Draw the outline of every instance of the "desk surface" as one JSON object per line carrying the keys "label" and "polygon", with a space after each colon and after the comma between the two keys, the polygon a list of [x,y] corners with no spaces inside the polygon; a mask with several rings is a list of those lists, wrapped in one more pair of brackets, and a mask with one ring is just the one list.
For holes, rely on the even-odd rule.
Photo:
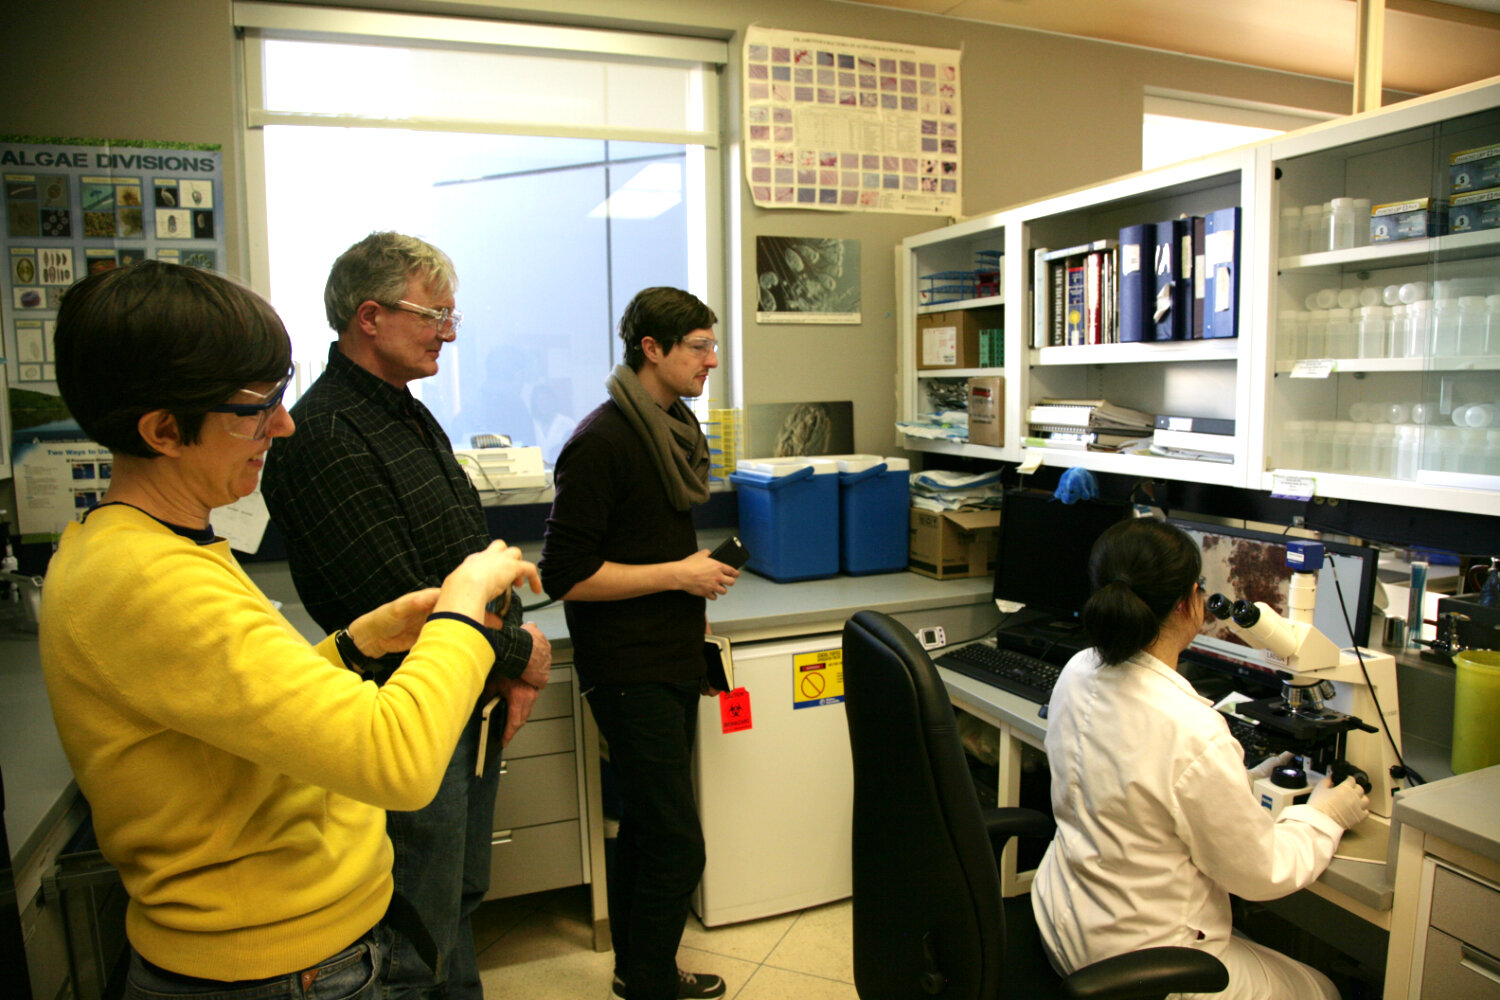
{"label": "desk surface", "polygon": [[1500,862],[1500,764],[1488,768],[1459,775],[1403,792],[1396,800],[1393,819],[1408,824],[1473,852]]}

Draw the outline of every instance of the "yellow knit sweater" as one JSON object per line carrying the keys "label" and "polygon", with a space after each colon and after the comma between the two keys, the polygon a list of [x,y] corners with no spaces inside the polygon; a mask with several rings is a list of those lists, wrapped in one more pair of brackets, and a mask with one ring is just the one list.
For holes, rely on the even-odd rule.
{"label": "yellow knit sweater", "polygon": [[42,607],[41,656],[54,719],[79,787],[90,803],[102,852],[119,870],[130,897],[126,933],[145,959],[181,974],[224,980],[261,978],[305,969],[352,942],[382,917],[392,892],[392,854],[382,809],[416,810],[432,799],[494,656],[479,630],[449,618],[429,622],[401,668],[383,688],[345,669],[329,638],[312,648],[247,577],[224,542],[196,545],[132,507],[106,505],[66,530],[47,574]]}

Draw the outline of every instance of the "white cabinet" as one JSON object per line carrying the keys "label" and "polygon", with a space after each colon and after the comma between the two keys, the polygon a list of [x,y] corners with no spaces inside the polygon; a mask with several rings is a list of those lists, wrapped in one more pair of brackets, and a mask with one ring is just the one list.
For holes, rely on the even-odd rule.
{"label": "white cabinet", "polygon": [[[1366,205],[1449,196],[1449,155],[1500,141],[1500,82],[1490,81],[1304,129],[1271,140],[1018,206],[907,239],[897,251],[901,317],[898,421],[912,421],[926,411],[938,375],[1005,374],[1005,437],[998,449],[904,435],[906,449],[1019,462],[1037,450],[1025,447],[1027,408],[1045,397],[1099,398],[1149,413],[1234,419],[1236,433],[1226,446],[1230,462],[1195,461],[1136,454],[1041,448],[1044,463],[1127,475],[1276,491],[1292,477],[1310,478],[1317,496],[1500,515],[1500,298],[1500,232],[1500,228],[1419,238],[1309,251],[1278,235],[1282,207],[1298,211],[1338,199],[1337,220],[1313,219],[1320,233],[1337,227],[1341,245],[1369,231]],[[1037,299],[1032,252],[1115,238],[1124,227],[1239,206],[1237,338],[1032,348]],[[1004,369],[942,373],[917,370],[916,326],[923,308],[991,308],[1000,311],[1006,333]],[[1002,245],[1006,264],[1000,295],[936,307],[921,302],[925,276],[970,266],[975,253]],[[1422,323],[1398,349],[1391,342],[1386,292],[1424,303],[1403,311]],[[1360,313],[1377,293],[1383,310]],[[1308,323],[1309,302],[1325,312]]]}
{"label": "white cabinet", "polygon": [[[1358,230],[1330,248],[1326,230],[1314,231],[1314,246],[1303,245],[1291,227],[1292,211],[1337,199],[1356,199],[1377,206],[1427,201],[1428,209],[1451,198],[1449,167],[1451,154],[1500,142],[1500,84],[1471,87],[1270,141],[1278,219],[1289,220],[1272,235],[1275,272],[1265,313],[1270,342],[1262,464],[1268,487],[1278,473],[1313,477],[1318,495],[1387,502],[1396,487],[1409,505],[1500,514],[1500,229],[1450,233],[1445,221],[1431,225],[1432,235],[1372,242],[1368,215],[1361,215]],[[1381,216],[1388,237],[1396,230]]]}

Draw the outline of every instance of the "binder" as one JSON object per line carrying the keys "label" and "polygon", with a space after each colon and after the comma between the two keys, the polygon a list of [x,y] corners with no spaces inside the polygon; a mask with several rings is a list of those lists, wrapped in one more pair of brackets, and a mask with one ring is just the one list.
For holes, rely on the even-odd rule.
{"label": "binder", "polygon": [[1150,339],[1168,341],[1187,339],[1191,329],[1192,283],[1184,270],[1183,249],[1184,239],[1191,248],[1191,224],[1189,219],[1173,219],[1154,224],[1153,256],[1154,272],[1151,307],[1154,334]]}
{"label": "binder", "polygon": [[1050,296],[1049,277],[1046,258],[1048,251],[1044,246],[1033,249],[1032,291],[1033,295],[1033,317],[1032,348],[1041,348],[1049,346],[1050,312]]}
{"label": "binder", "polygon": [[1154,278],[1151,279],[1151,295],[1147,291],[1147,272],[1153,258],[1154,227],[1147,224],[1124,227],[1119,233],[1119,341],[1123,343],[1147,340],[1145,331],[1152,328],[1150,300],[1154,290]]}
{"label": "binder", "polygon": [[704,650],[707,682],[716,690],[726,692],[735,690],[734,673],[730,640],[726,637],[714,634],[704,634]]}
{"label": "binder", "polygon": [[1205,289],[1205,254],[1206,220],[1203,216],[1191,216],[1192,236],[1191,278],[1193,289],[1192,330],[1190,335],[1192,339],[1203,339]]}
{"label": "binder", "polygon": [[1240,208],[1236,206],[1211,212],[1205,219],[1205,293],[1203,335],[1205,339],[1237,337],[1237,312],[1239,289],[1240,255],[1239,235]]}

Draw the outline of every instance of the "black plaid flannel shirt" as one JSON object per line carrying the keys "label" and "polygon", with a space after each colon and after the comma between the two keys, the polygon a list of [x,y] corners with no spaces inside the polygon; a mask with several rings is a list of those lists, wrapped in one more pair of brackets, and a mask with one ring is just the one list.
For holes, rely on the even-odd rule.
{"label": "black plaid flannel shirt", "polygon": [[[467,556],[491,542],[479,497],[454,457],[448,438],[429,411],[405,389],[397,389],[346,358],[333,344],[327,369],[292,409],[297,432],[273,443],[264,471],[263,490],[271,516],[286,539],[289,566],[297,591],[312,618],[328,632],[345,626],[356,617],[413,590],[438,585]],[[496,655],[496,670],[509,677],[520,676],[533,649],[531,635],[522,629],[519,594],[513,594],[501,629],[489,631]],[[395,656],[385,666],[392,670],[401,657]]]}

